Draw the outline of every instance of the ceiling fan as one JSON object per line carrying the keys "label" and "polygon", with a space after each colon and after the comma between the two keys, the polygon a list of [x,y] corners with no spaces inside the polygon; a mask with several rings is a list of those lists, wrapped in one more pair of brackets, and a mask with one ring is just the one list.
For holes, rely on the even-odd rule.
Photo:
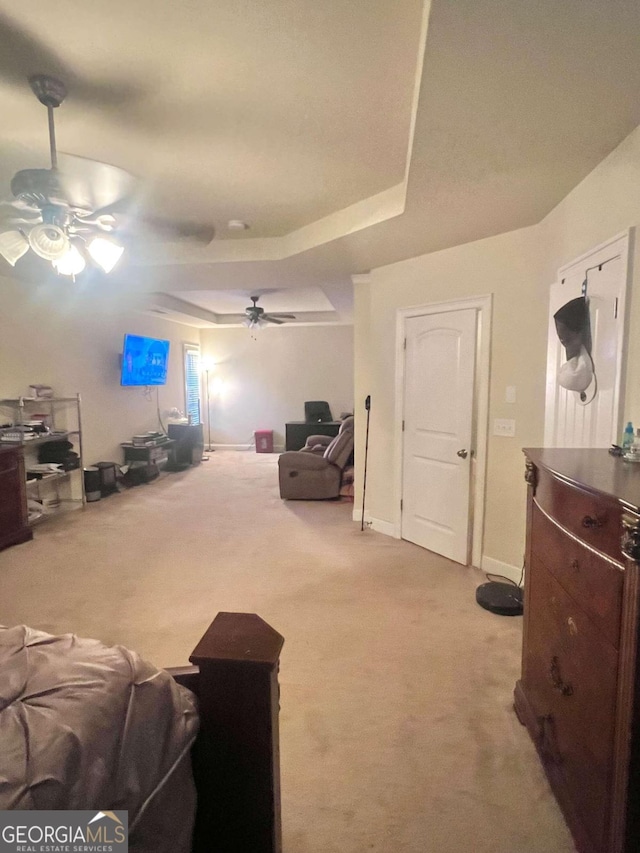
{"label": "ceiling fan", "polygon": [[213,238],[213,228],[191,223],[167,222],[155,217],[143,217],[135,211],[134,192],[135,180],[129,173],[115,166],[67,154],[57,155],[53,110],[61,105],[68,93],[65,84],[57,78],[47,75],[34,75],[28,79],[32,90],[48,112],[51,168],[24,169],[16,173],[11,180],[12,199],[0,203],[0,254],[12,266],[29,251],[50,262],[59,274],[77,276],[90,260],[105,272],[110,272],[121,257],[127,237],[146,224],[156,233],[169,239],[190,239],[208,243]]}
{"label": "ceiling fan", "polygon": [[280,325],[286,321],[296,319],[296,316],[292,314],[276,313],[266,313],[263,308],[257,305],[260,296],[251,296],[250,298],[253,304],[245,309],[245,315],[244,324],[251,329],[263,326],[269,323]]}

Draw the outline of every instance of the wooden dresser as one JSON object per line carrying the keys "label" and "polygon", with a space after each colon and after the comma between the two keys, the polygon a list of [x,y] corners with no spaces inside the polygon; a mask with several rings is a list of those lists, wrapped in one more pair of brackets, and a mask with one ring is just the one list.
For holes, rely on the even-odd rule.
{"label": "wooden dresser", "polygon": [[0,446],[0,549],[29,540],[34,536],[28,524],[25,472],[22,447],[15,446]]}
{"label": "wooden dresser", "polygon": [[527,726],[580,853],[636,853],[640,848],[640,664],[639,635],[640,599],[640,466],[610,455],[606,449],[526,449],[525,453],[528,490],[523,652],[522,675],[515,688],[515,708],[521,722]]}

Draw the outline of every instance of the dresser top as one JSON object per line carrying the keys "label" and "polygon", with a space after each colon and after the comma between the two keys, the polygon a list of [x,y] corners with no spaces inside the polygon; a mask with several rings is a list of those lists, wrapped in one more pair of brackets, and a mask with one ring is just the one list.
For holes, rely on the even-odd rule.
{"label": "dresser top", "polygon": [[605,449],[524,448],[524,452],[527,458],[537,466],[542,467],[578,486],[609,495],[631,508],[640,511],[640,463],[627,462],[620,457],[613,456]]}

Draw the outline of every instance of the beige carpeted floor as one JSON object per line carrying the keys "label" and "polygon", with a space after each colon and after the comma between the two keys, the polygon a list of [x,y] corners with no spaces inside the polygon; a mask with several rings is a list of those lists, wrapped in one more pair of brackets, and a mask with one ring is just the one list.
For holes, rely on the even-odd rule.
{"label": "beige carpeted floor", "polygon": [[219,609],[257,612],[286,637],[281,666],[281,751],[285,853],[568,853],[574,849],[528,737],[513,713],[511,696],[520,665],[521,619],[495,616],[476,606],[473,592],[485,577],[414,546],[361,528],[351,520],[351,502],[281,502],[277,487],[277,456],[218,451],[204,464],[88,505],[84,511],[51,520],[36,529],[34,541],[0,552],[0,623],[23,623],[52,632],[71,632],[129,646],[156,663],[167,666],[185,663],[194,644]]}

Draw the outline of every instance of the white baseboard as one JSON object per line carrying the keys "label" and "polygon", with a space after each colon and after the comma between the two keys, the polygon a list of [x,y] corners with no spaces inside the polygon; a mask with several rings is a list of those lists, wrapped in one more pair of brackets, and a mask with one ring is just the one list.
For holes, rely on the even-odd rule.
{"label": "white baseboard", "polygon": [[[251,451],[255,452],[255,445],[251,444],[211,444],[211,450],[222,450]],[[271,455],[282,453],[284,450],[284,446],[279,446],[275,446]],[[205,454],[207,451],[205,446],[205,448]]]}
{"label": "white baseboard", "polygon": [[[483,556],[481,562],[481,570],[488,574],[500,576],[507,578],[515,583],[520,583],[522,575],[522,568],[495,559],[487,556]],[[396,538],[401,538],[396,532],[395,525],[390,522],[371,517],[365,510],[365,523],[377,532]],[[362,516],[362,509],[354,507],[352,514],[353,521],[361,522]]]}
{"label": "white baseboard", "polygon": [[[400,538],[396,535],[395,526],[392,522],[390,522],[371,517],[365,510],[365,524],[375,531],[396,538]],[[362,509],[354,507],[352,515],[353,520],[360,523],[362,519]]]}
{"label": "white baseboard", "polygon": [[520,583],[522,572],[522,568],[508,564],[487,556],[483,556],[481,562],[481,569],[487,574],[502,576],[516,583]]}

